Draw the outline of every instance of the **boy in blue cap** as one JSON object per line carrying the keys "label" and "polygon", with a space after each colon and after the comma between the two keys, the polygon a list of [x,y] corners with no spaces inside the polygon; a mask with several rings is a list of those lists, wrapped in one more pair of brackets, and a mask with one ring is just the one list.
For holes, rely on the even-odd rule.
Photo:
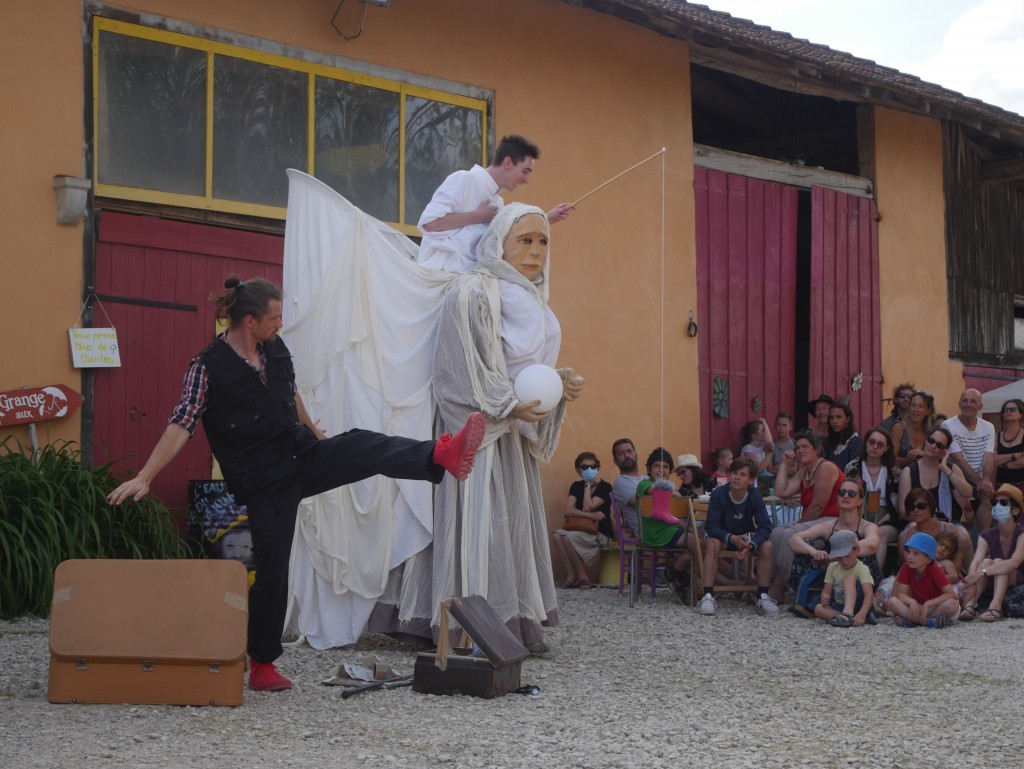
{"label": "boy in blue cap", "polygon": [[903,627],[922,626],[938,628],[955,623],[960,613],[959,601],[944,571],[935,561],[937,546],[936,540],[926,533],[918,532],[910,537],[905,546],[906,562],[899,571],[889,608],[896,616],[896,624]]}

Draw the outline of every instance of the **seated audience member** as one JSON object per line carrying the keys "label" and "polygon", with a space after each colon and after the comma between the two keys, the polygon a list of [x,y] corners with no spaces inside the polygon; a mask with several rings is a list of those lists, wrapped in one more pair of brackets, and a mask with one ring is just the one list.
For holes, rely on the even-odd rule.
{"label": "seated audience member", "polygon": [[575,469],[581,479],[571,484],[565,507],[566,523],[575,518],[595,523],[598,530],[594,533],[588,531],[559,529],[554,532],[555,548],[562,562],[566,576],[558,588],[588,588],[592,586],[588,576],[597,568],[601,548],[607,547],[610,539],[614,534],[611,525],[610,503],[612,491],[611,485],[599,477],[600,462],[593,452],[583,452],[575,459]]}
{"label": "seated audience member", "polygon": [[935,411],[933,395],[920,391],[913,393],[908,410],[903,420],[895,425],[890,433],[897,452],[896,463],[900,469],[923,457],[927,437],[933,430],[932,422]]}
{"label": "seated audience member", "polygon": [[899,530],[905,525],[897,509],[899,474],[894,465],[895,460],[892,438],[884,428],[876,427],[868,431],[861,448],[859,458],[846,466],[844,473],[849,478],[859,478],[864,486],[865,495],[864,518],[878,527],[880,541],[877,553],[879,567],[883,572],[889,544],[896,541]]}
{"label": "seated audience member", "polygon": [[[637,496],[654,496],[652,517],[640,519],[641,539],[644,544],[656,547],[696,547],[695,536],[686,533],[687,519],[675,519],[668,508],[668,501],[671,497],[685,496],[676,491],[670,479],[673,468],[671,454],[665,449],[659,447],[650,454],[646,463],[647,477],[639,483],[636,489]],[[665,565],[664,574],[667,583],[680,601],[684,601],[684,594],[689,582],[683,575],[689,573],[691,556],[687,553],[678,553],[672,564]],[[682,542],[684,534],[688,541]],[[680,458],[685,458],[693,455],[684,455]]]}
{"label": "seated audience member", "polygon": [[770,470],[774,448],[773,439],[768,425],[764,418],[747,422],[741,430],[741,456],[748,456],[755,462],[758,472]]}
{"label": "seated audience member", "polygon": [[832,406],[836,403],[834,399],[826,394],[822,394],[817,399],[813,400],[808,403],[808,413],[812,418],[809,423],[809,430],[814,432],[823,442],[828,435],[829,429],[829,413]]}
{"label": "seated audience member", "polygon": [[859,455],[862,442],[861,436],[856,432],[852,410],[847,404],[837,402],[829,409],[829,431],[825,441],[825,459],[834,463],[842,469]]}
{"label": "seated audience member", "polygon": [[938,428],[943,426],[943,424],[949,417],[945,413],[941,412],[936,412],[932,420],[932,430],[938,429]]}
{"label": "seated audience member", "polygon": [[910,521],[906,528],[900,533],[898,541],[901,557],[905,559],[904,544],[916,531],[926,533],[934,538],[944,531],[950,531],[957,536],[960,550],[963,554],[964,561],[969,562],[973,559],[974,549],[969,532],[963,527],[936,517],[936,499],[930,491],[916,487],[908,492],[905,499],[905,508]]}
{"label": "seated audience member", "polygon": [[894,426],[904,418],[908,410],[911,397],[916,390],[913,384],[909,383],[903,383],[896,386],[893,391],[893,406],[891,414],[880,425],[891,434]]}
{"label": "seated audience member", "polygon": [[616,504],[623,518],[624,529],[623,535],[628,538],[636,538],[639,531],[636,501],[636,487],[643,478],[638,471],[637,456],[635,446],[630,438],[620,438],[614,442],[612,449],[613,460],[620,472],[613,484],[613,492]]}
{"label": "seated audience member", "polygon": [[678,457],[674,472],[680,479],[682,484],[679,490],[679,496],[695,498],[705,494],[705,475],[699,459],[694,454],[683,454]]}
{"label": "seated audience member", "polygon": [[1024,582],[1024,526],[1019,521],[1021,511],[1024,506],[1024,494],[1016,486],[1005,484],[997,489],[992,498],[992,515],[994,526],[982,532],[979,536],[977,549],[964,581],[963,616],[965,620],[975,618],[979,599],[991,589],[991,599],[987,609],[976,617],[979,621],[992,622],[1006,619],[1003,602],[1009,588]]}
{"label": "seated audience member", "polygon": [[[935,537],[937,545],[936,556],[936,561],[946,574],[958,596],[962,595],[958,586],[962,581],[962,554],[959,550],[959,541],[954,531],[946,530]],[[963,619],[963,611],[960,618]]]}
{"label": "seated audience member", "polygon": [[775,439],[771,465],[769,469],[773,475],[777,475],[785,453],[792,450],[794,442],[792,433],[793,427],[793,418],[791,414],[781,411],[777,416],[775,422]]}
{"label": "seated audience member", "polygon": [[934,560],[937,546],[934,538],[922,532],[917,532],[906,542],[906,560],[897,576],[895,588],[889,602],[889,608],[896,616],[896,624],[903,627],[924,626],[931,628],[941,628],[955,623],[960,614],[960,604],[945,573]]}
{"label": "seated audience member", "polygon": [[877,585],[883,579],[876,555],[880,544],[877,526],[863,519],[863,488],[860,480],[853,478],[844,478],[838,491],[839,517],[820,520],[810,527],[792,535],[786,545],[795,555],[789,578],[792,589],[796,590],[801,577],[810,568],[823,565],[831,559],[828,544],[835,533],[848,530],[854,534],[859,544],[858,556],[872,576],[872,582]]}
{"label": "seated audience member", "polygon": [[1011,484],[1024,491],[1024,429],[1021,425],[1022,414],[1024,414],[1024,399],[1011,399],[1004,403],[1001,410],[1001,430],[997,435],[994,458],[996,485]]}
{"label": "seated audience member", "polygon": [[736,551],[740,560],[757,556],[757,568],[758,586],[755,606],[758,614],[776,616],[779,612],[777,602],[768,595],[774,557],[773,548],[770,538],[772,525],[762,497],[753,486],[756,479],[756,467],[753,461],[745,456],[733,461],[730,470],[730,485],[716,488],[711,494],[706,524],[703,582],[705,594],[700,602],[699,610],[702,615],[715,615],[717,608],[714,592],[719,554],[724,551]]}
{"label": "seated audience member", "polygon": [[787,544],[792,535],[801,532],[817,523],[819,518],[833,518],[839,515],[838,492],[844,477],[842,471],[834,464],[825,460],[821,455],[823,449],[821,441],[814,432],[808,431],[795,438],[793,452],[787,452],[776,480],[776,494],[783,499],[799,495],[801,504],[801,515],[798,521],[773,528],[771,537],[776,560],[776,568],[773,580],[773,597],[781,601],[785,592],[785,584],[790,575],[794,554]]}
{"label": "seated audience member", "polygon": [[994,491],[995,427],[980,416],[983,405],[982,393],[970,387],[961,394],[958,414],[945,421],[943,427],[954,437],[948,451],[951,462],[959,467],[968,483],[972,486],[973,494],[967,496],[978,501],[964,509],[966,525],[975,520],[979,531],[989,528],[991,524],[990,511],[990,498]]}
{"label": "seated audience member", "polygon": [[868,622],[875,624],[872,608],[874,597],[874,581],[868,569],[858,558],[860,547],[857,535],[850,531],[838,531],[829,539],[829,548],[832,560],[826,571],[820,602],[815,608],[815,615],[835,627],[861,626]]}
{"label": "seated audience member", "polygon": [[716,480],[716,486],[721,486],[726,485],[729,481],[729,468],[731,465],[734,457],[731,449],[724,447],[719,447],[713,451],[712,458],[712,466],[714,469],[710,476]]}
{"label": "seated audience member", "polygon": [[[947,521],[953,521],[959,508],[955,495],[959,495],[966,499],[970,498],[972,491],[960,468],[951,462],[949,458],[948,449],[953,440],[952,435],[942,427],[933,430],[926,440],[924,456],[904,468],[900,475],[899,484],[899,509],[904,520],[912,519],[905,507],[905,498],[910,489],[921,488],[928,490],[937,500],[939,515]],[[969,516],[964,522],[970,524]]]}

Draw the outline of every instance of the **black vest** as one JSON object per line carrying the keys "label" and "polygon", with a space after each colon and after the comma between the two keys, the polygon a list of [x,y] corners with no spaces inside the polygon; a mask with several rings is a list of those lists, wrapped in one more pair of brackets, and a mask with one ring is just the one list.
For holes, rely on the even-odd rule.
{"label": "black vest", "polygon": [[316,437],[308,427],[299,423],[295,398],[293,394],[294,370],[290,353],[280,337],[264,345],[267,385],[263,384],[258,373],[220,337],[197,356],[206,367],[208,378],[206,409],[202,418],[205,431],[229,487],[236,495],[244,495],[288,479],[294,472],[298,455],[316,443]]}

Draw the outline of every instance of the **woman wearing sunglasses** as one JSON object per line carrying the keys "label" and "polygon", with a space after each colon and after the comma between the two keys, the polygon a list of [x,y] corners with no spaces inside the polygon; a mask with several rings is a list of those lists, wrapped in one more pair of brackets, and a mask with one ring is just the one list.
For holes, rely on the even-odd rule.
{"label": "woman wearing sunglasses", "polygon": [[593,452],[583,452],[575,459],[575,469],[581,479],[571,484],[565,507],[565,524],[573,528],[560,528],[554,532],[555,550],[561,559],[566,577],[557,587],[563,589],[592,587],[588,571],[596,570],[601,548],[607,547],[613,533],[610,518],[611,485],[599,477],[600,462]]}
{"label": "woman wearing sunglasses", "polygon": [[1022,414],[1024,414],[1024,402],[1020,399],[1011,399],[1004,403],[1001,410],[1002,431],[997,435],[996,450],[994,461],[996,467],[995,482],[997,487],[1003,484],[1011,484],[1024,492],[1024,429],[1021,425]]}
{"label": "woman wearing sunglasses", "polygon": [[878,527],[880,543],[877,552],[877,558],[880,570],[884,570],[885,562],[889,544],[896,541],[899,530],[906,524],[900,517],[896,504],[898,497],[899,472],[895,467],[894,442],[888,431],[879,426],[868,431],[860,451],[860,456],[845,468],[845,475],[849,478],[860,478],[865,490],[864,509],[864,518]]}
{"label": "woman wearing sunglasses", "polygon": [[952,434],[943,427],[934,430],[926,437],[924,456],[908,465],[901,473],[899,484],[899,507],[900,513],[905,521],[914,520],[905,506],[905,498],[911,489],[921,488],[929,491],[937,501],[937,510],[940,516],[949,522],[954,520],[954,506],[958,506],[954,496],[954,492],[964,499],[970,499],[973,492],[959,467],[949,461],[948,450],[952,440]]}
{"label": "woman wearing sunglasses", "polygon": [[[1003,603],[1009,588],[1024,583],[1024,529],[1019,522],[1021,510],[1024,505],[1024,495],[1016,486],[1005,484],[997,488],[992,499],[992,515],[994,526],[979,534],[978,547],[964,580],[963,607],[960,618],[967,620],[977,619],[983,622],[1003,621],[1007,615]],[[991,593],[988,609],[977,615],[979,598]]]}
{"label": "woman wearing sunglasses", "polygon": [[[792,535],[786,543],[795,556],[806,555],[817,566],[827,565],[829,560],[829,539],[838,531],[851,531],[856,533],[859,541],[859,558],[868,567],[875,585],[881,581],[882,575],[877,556],[880,544],[878,527],[863,518],[864,488],[860,480],[855,478],[846,478],[840,485],[837,498],[839,513],[838,518],[821,520],[809,528]],[[791,589],[797,590],[800,578],[806,570],[803,566],[807,560],[796,556],[789,576]]]}
{"label": "woman wearing sunglasses", "polygon": [[928,534],[934,538],[944,531],[951,531],[957,536],[960,552],[964,553],[964,563],[970,563],[974,557],[974,550],[969,532],[963,527],[936,517],[938,507],[935,495],[930,491],[916,486],[907,493],[904,500],[905,510],[910,523],[899,535],[899,548],[901,559],[905,560],[905,542],[915,533],[919,531]]}

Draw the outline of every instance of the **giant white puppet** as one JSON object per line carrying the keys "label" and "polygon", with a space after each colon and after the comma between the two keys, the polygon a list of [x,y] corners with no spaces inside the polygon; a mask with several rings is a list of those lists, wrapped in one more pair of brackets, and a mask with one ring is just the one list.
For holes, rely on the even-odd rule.
{"label": "giant white puppet", "polygon": [[[547,304],[548,283],[547,224],[542,210],[518,204],[504,208],[481,242],[481,268],[464,276],[424,268],[414,262],[416,246],[405,236],[358,210],[327,186],[300,172],[291,171],[284,260],[285,336],[298,364],[296,382],[309,412],[329,434],[356,427],[427,438],[434,434],[435,411],[444,425],[468,407],[488,415],[488,434],[473,473],[464,484],[438,489],[436,519],[429,486],[377,477],[302,502],[294,546],[289,625],[319,649],[355,642],[377,604],[376,629],[427,634],[437,625],[439,599],[458,594],[482,593],[528,645],[543,644],[539,626],[558,622],[537,464],[553,454],[564,414],[565,400],[538,421],[527,415],[511,389],[515,372],[533,362],[555,363],[561,331]],[[543,230],[543,264],[530,277],[502,259],[506,237],[525,228],[535,236]],[[568,398],[580,394],[582,380],[563,368]]]}

